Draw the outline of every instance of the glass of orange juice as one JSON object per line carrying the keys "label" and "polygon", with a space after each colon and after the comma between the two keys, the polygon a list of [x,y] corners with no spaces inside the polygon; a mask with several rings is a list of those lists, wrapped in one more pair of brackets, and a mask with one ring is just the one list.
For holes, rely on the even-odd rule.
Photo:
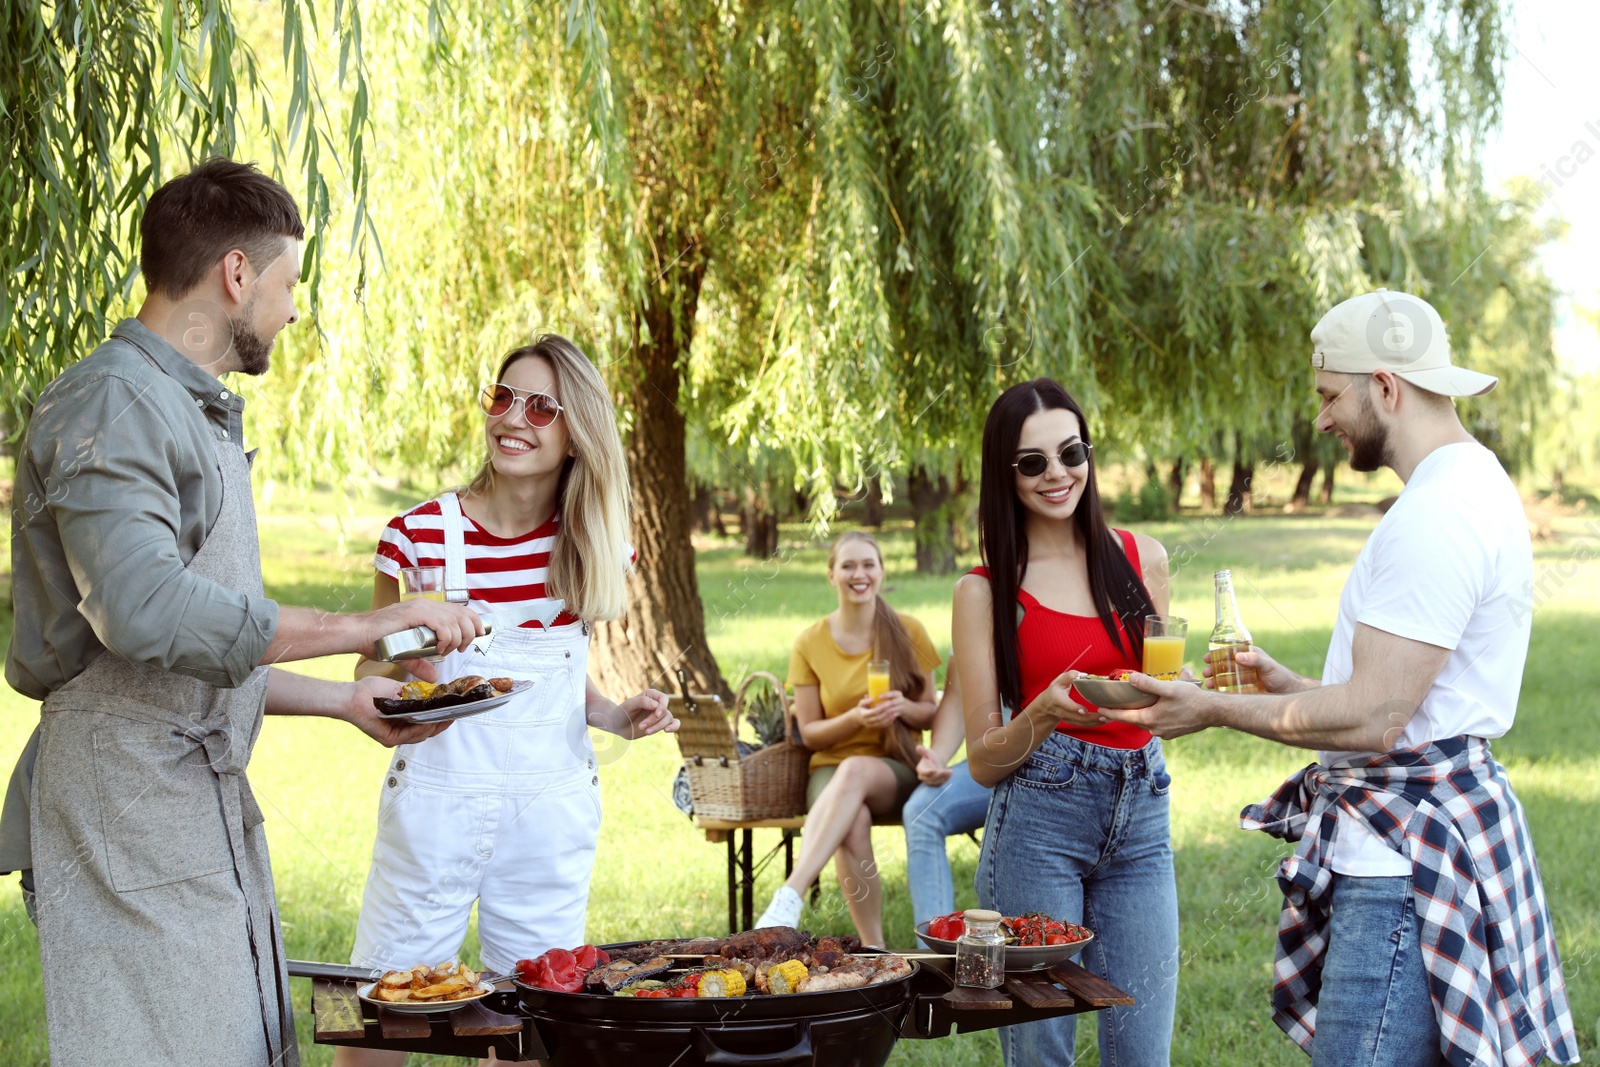
{"label": "glass of orange juice", "polygon": [[1177,679],[1182,668],[1184,657],[1188,620],[1180,617],[1160,615],[1152,615],[1145,618],[1145,638],[1143,658],[1143,672],[1158,679],[1170,681]]}
{"label": "glass of orange juice", "polygon": [[875,660],[869,661],[867,674],[868,696],[874,703],[891,688],[890,665],[888,660]]}
{"label": "glass of orange juice", "polygon": [[440,566],[402,568],[401,599],[407,600],[420,598],[443,602],[446,598],[445,592],[444,567]]}

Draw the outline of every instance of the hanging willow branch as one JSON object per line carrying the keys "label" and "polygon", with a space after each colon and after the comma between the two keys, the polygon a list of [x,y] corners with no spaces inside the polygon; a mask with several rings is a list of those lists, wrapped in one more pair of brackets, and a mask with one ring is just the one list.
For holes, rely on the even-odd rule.
{"label": "hanging willow branch", "polygon": [[[353,239],[359,256],[371,227],[366,215],[368,99],[357,8],[352,0],[335,0],[331,18],[339,49],[339,82],[354,92],[336,141],[311,53],[318,9],[308,0],[283,0],[283,52],[290,88],[287,108],[280,116],[263,90],[257,57],[241,38],[228,0],[162,0],[158,3],[97,4],[65,0],[16,0],[6,5],[0,51],[0,264],[7,281],[0,296],[0,424],[11,441],[19,436],[39,389],[106,336],[109,317],[129,298],[137,268],[137,222],[146,199],[161,183],[209,154],[232,154],[246,132],[263,136],[271,148],[270,170],[300,192],[312,229],[304,270],[315,304],[330,212],[329,159],[342,162],[340,181],[355,201]],[[292,166],[301,172],[298,184],[283,177]]]}

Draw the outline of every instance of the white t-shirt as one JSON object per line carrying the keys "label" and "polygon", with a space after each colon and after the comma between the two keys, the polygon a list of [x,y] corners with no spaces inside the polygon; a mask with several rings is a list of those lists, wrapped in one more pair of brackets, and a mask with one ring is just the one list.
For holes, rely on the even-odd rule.
{"label": "white t-shirt", "polygon": [[[1345,585],[1322,680],[1324,684],[1346,683],[1352,675],[1352,643],[1358,623],[1453,652],[1394,747],[1411,747],[1464,734],[1492,740],[1505,734],[1513,724],[1528,647],[1533,611],[1533,569],[1531,543],[1519,494],[1494,455],[1476,442],[1451,444],[1434,450],[1418,466],[1401,494],[1366,542]],[[1410,875],[1412,863],[1342,810],[1330,867],[1341,874],[1368,876]],[[1322,752],[1320,759],[1326,766],[1353,753]]]}

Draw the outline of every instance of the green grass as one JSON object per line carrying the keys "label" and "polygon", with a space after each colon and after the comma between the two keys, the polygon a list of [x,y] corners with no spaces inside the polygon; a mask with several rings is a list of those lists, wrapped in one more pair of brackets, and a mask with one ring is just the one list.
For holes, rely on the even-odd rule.
{"label": "green grass", "polygon": [[[1310,756],[1236,734],[1210,731],[1169,745],[1184,960],[1173,1062],[1304,1065],[1304,1057],[1269,1021],[1268,994],[1278,894],[1269,874],[1283,845],[1234,828],[1240,807],[1260,799]],[[1600,532],[1569,518],[1558,523],[1563,539],[1537,548],[1546,597],[1538,611],[1517,728],[1495,746],[1528,810],[1563,954],[1583,1051],[1593,1055],[1600,1004],[1600,890],[1591,874],[1600,842],[1600,717],[1593,696],[1592,637],[1600,626],[1600,568],[1592,563]],[[266,724],[250,773],[265,812],[291,956],[342,961],[348,952],[373,837],[378,789],[387,753],[336,722],[275,718]],[[1188,519],[1146,527],[1177,559],[1173,610],[1205,629],[1210,617],[1211,569],[1234,566],[1244,616],[1263,645],[1304,673],[1318,673],[1343,578],[1372,524],[1372,518],[1263,517],[1244,519]],[[667,791],[678,760],[674,743],[658,737],[635,745],[603,771],[606,813],[589,914],[591,941],[719,932],[725,922],[724,849],[707,843],[670,804]],[[793,635],[834,604],[823,578],[824,549],[799,526],[786,527],[778,561],[749,561],[731,544],[706,544],[700,554],[700,576],[712,646],[731,679],[752,668],[784,672]],[[269,594],[288,602],[335,608],[365,606],[370,585],[369,552],[383,521],[410,498],[403,492],[375,492],[348,509],[326,494],[303,495],[280,490],[263,507],[261,534]],[[0,1064],[47,1063],[36,938],[10,883],[0,893]],[[885,534],[893,604],[923,621],[940,649],[948,651],[950,579],[915,576],[905,522]],[[885,828],[875,838],[886,887],[886,925],[893,945],[912,943],[900,831]],[[976,1034],[934,1043],[901,1042],[894,1064],[974,1064],[999,1062],[993,1035]],[[33,703],[0,691],[0,769],[8,767],[37,717]],[[850,923],[832,876],[825,873],[820,908],[805,919],[813,929],[847,933]],[[959,906],[974,905],[975,846],[961,837],[950,842]],[[294,982],[302,1050],[309,1064],[327,1064],[330,1052],[311,1043],[308,982]],[[303,665],[319,677],[348,678],[348,657]],[[759,879],[762,899],[776,887],[779,869],[770,866]],[[1080,1047],[1092,1049],[1093,1023],[1080,1026]]]}

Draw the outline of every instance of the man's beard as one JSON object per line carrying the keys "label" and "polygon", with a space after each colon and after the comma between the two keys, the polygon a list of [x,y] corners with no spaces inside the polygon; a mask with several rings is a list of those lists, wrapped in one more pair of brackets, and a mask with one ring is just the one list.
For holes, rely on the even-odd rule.
{"label": "man's beard", "polygon": [[1360,397],[1360,422],[1347,435],[1351,448],[1349,463],[1354,472],[1374,472],[1390,464],[1392,455],[1389,443],[1388,429],[1376,416],[1369,397],[1363,392]]}
{"label": "man's beard", "polygon": [[230,319],[233,347],[239,360],[240,370],[253,376],[263,375],[269,370],[273,340],[265,340],[248,325],[254,309],[254,296],[242,310],[240,317]]}

